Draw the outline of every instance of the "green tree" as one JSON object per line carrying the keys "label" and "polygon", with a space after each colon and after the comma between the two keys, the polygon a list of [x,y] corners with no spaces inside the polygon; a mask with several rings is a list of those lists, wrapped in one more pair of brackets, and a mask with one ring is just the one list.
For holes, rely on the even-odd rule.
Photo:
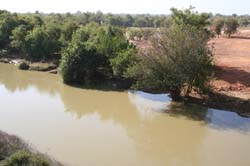
{"label": "green tree", "polygon": [[239,25],[238,22],[238,20],[232,17],[230,17],[226,19],[224,25],[224,30],[225,34],[227,34],[229,38],[230,38],[233,33],[237,32],[237,29]]}
{"label": "green tree", "polygon": [[10,42],[10,38],[9,38],[11,35],[13,29],[19,25],[18,20],[16,15],[14,16],[7,12],[3,12],[2,14],[1,12],[0,19],[0,48],[3,48],[8,46]]}
{"label": "green tree", "polygon": [[36,15],[30,15],[30,19],[29,22],[32,23],[30,24],[34,26],[32,27],[38,26],[42,26],[44,23],[40,15],[38,14],[34,14]]}
{"label": "green tree", "polygon": [[129,75],[137,80],[136,87],[148,90],[157,90],[169,92],[174,100],[179,100],[181,97],[181,93],[184,93],[184,95],[188,95],[193,88],[195,87],[202,91],[206,89],[207,81],[212,71],[212,61],[211,50],[207,46],[208,38],[207,34],[203,31],[189,25],[183,25],[181,26],[174,26],[167,30],[163,30],[157,33],[156,37],[152,42],[154,47],[145,55],[141,56],[141,62],[133,67],[129,71]]}
{"label": "green tree", "polygon": [[60,37],[61,42],[65,45],[69,43],[70,42],[72,38],[72,34],[75,32],[78,27],[78,24],[74,22],[70,21],[67,21],[69,22],[65,22],[62,26],[62,28],[61,39]]}
{"label": "green tree", "polygon": [[127,68],[128,68],[134,59],[135,53],[136,55],[136,50],[134,46],[129,43],[125,37],[123,32],[120,28],[116,28],[111,26],[106,26],[108,27],[104,27],[104,29],[100,30],[99,35],[98,33],[97,48],[98,52],[106,57],[107,61],[107,65],[112,68],[113,73],[111,73],[115,76],[119,77],[123,77],[126,73]]}
{"label": "green tree", "polygon": [[175,8],[173,8],[171,9],[172,13],[172,19],[174,23],[174,24],[179,25],[186,25],[193,26],[199,29],[204,28],[210,24],[209,19],[209,14],[205,13],[201,13],[201,14],[192,11],[193,7],[189,7],[191,8],[183,10],[179,10]]}
{"label": "green tree", "polygon": [[12,30],[12,34],[10,38],[11,38],[11,42],[10,44],[12,48],[19,51],[23,51],[24,50],[25,36],[27,35],[28,31],[25,25],[21,25]]}
{"label": "green tree", "polygon": [[50,37],[54,39],[55,40],[59,40],[61,36],[62,31],[60,25],[61,27],[61,24],[57,22],[50,22],[49,24],[48,22],[45,26],[45,28]]}
{"label": "green tree", "polygon": [[239,25],[245,27],[247,27],[250,23],[250,22],[249,18],[243,17],[239,19]]}
{"label": "green tree", "polygon": [[73,34],[71,43],[69,45],[63,52],[60,67],[63,79],[65,83],[84,83],[89,82],[95,80],[97,75],[103,77],[109,78],[116,77],[124,77],[128,67],[132,64],[133,58],[136,53],[136,49],[131,45],[127,41],[122,32],[121,29],[108,26],[99,26],[96,24],[90,24],[80,28]]}
{"label": "green tree", "polygon": [[64,83],[70,84],[74,83],[83,84],[89,83],[90,81],[94,80],[95,75],[97,72],[97,68],[101,65],[99,65],[102,60],[103,57],[97,53],[96,49],[87,47],[84,43],[78,42],[76,43],[72,43],[64,50],[62,54],[62,58],[60,64],[60,72],[61,72]]}
{"label": "green tree", "polygon": [[39,60],[45,58],[49,58],[49,56],[59,51],[60,49],[60,43],[51,36],[49,34],[44,27],[36,27],[26,35],[25,39],[24,48],[25,46],[25,51],[31,59],[35,60]]}
{"label": "green tree", "polygon": [[214,23],[215,33],[219,36],[221,33],[222,29],[224,25],[224,20],[219,18],[219,19],[214,20],[213,25]]}

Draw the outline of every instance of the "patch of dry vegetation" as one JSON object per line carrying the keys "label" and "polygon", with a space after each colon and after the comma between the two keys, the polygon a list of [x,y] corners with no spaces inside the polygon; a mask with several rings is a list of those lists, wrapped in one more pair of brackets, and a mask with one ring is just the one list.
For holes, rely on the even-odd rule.
{"label": "patch of dry vegetation", "polygon": [[26,143],[23,140],[16,136],[7,134],[7,133],[0,131],[0,166],[11,166],[15,165],[36,166],[63,166],[60,163],[52,159],[46,155],[40,153],[34,150]]}

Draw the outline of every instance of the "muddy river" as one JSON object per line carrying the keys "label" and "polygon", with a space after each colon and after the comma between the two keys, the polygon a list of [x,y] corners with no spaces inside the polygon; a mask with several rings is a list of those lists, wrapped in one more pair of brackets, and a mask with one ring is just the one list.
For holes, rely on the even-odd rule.
{"label": "muddy river", "polygon": [[241,117],[235,113],[201,107],[193,105],[184,105],[172,102],[167,94],[154,95],[138,91],[127,91],[123,92],[115,91],[83,89],[64,85],[59,76],[40,72],[20,71],[14,65],[0,64],[0,130],[17,135],[29,143],[33,147],[43,153],[48,154],[57,160],[69,166],[166,166],[244,166],[250,166],[250,119]]}

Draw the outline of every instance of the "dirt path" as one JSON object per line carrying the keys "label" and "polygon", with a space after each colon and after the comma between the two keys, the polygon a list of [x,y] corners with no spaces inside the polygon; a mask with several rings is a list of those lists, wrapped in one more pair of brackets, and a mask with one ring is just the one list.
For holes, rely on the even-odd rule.
{"label": "dirt path", "polygon": [[222,37],[214,39],[210,42],[214,44],[215,57],[214,55],[214,61],[217,68],[216,76],[216,80],[211,81],[211,84],[214,89],[222,93],[226,93],[232,96],[238,97],[246,99],[250,99],[250,30],[242,30],[231,38]]}

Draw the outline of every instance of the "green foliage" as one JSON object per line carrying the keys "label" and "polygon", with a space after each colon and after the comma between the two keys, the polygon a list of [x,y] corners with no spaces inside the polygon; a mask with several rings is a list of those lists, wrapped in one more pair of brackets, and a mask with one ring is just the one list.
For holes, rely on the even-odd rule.
{"label": "green foliage", "polygon": [[29,68],[29,64],[25,62],[21,62],[18,67],[19,69],[24,70],[28,70]]}
{"label": "green foliage", "polygon": [[113,73],[115,76],[122,77],[126,77],[127,73],[129,68],[132,67],[137,60],[135,56],[137,53],[137,52],[133,47],[126,49],[119,52],[118,51],[118,55],[111,59],[110,58],[110,63],[112,67]]}
{"label": "green foliage", "polygon": [[25,45],[25,36],[26,36],[28,32],[26,27],[25,25],[21,25],[12,30],[12,36],[10,37],[11,39],[11,44],[10,42],[11,47],[17,50],[23,51],[25,46],[24,43]]}
{"label": "green foliage", "polygon": [[9,36],[11,36],[11,33],[13,29],[17,26],[18,26],[18,21],[16,15],[12,16],[10,13],[6,12],[2,13],[1,12],[0,19],[0,48],[4,48],[4,47],[8,46],[8,45],[10,42]]}
{"label": "green foliage", "polygon": [[129,68],[129,76],[137,80],[135,87],[150,90],[157,90],[170,92],[171,95],[174,100],[179,100],[182,92],[187,96],[194,87],[195,87],[202,91],[206,91],[206,84],[212,72],[212,54],[210,49],[208,48],[207,43],[210,37],[209,33],[204,30],[209,23],[208,19],[210,15],[195,13],[188,9],[183,11],[172,8],[172,13],[173,11],[172,17],[174,24],[170,29],[162,29],[154,35],[151,42],[152,44],[152,49],[141,56],[140,62]]}
{"label": "green foliage", "polygon": [[55,40],[59,40],[61,36],[62,30],[60,26],[61,26],[60,24],[56,22],[51,22],[53,23],[47,23],[45,26],[45,28],[47,32],[51,39],[53,38]]}
{"label": "green foliage", "polygon": [[[0,161],[4,160],[5,159],[10,156],[16,152],[20,150],[26,149],[27,148],[27,144],[23,142],[20,138],[17,137],[12,135],[8,135],[8,134],[1,131],[0,132]],[[1,161],[0,163],[1,166]]]}
{"label": "green foliage", "polygon": [[31,152],[24,150],[22,150],[15,153],[8,158],[4,161],[3,166],[50,166],[49,161],[46,160],[45,157],[42,156],[38,154],[32,154]]}
{"label": "green foliage", "polygon": [[239,17],[239,25],[243,27],[247,27],[250,23],[250,19],[245,17],[241,17],[240,19]]}
{"label": "green foliage", "polygon": [[175,26],[167,30],[163,30],[157,33],[157,37],[152,41],[153,45],[151,52],[147,55],[141,56],[141,63],[139,63],[129,70],[130,76],[137,80],[137,88],[147,89],[150,90],[154,89],[163,91],[170,92],[173,99],[179,99],[182,91],[187,95],[193,87],[199,88],[201,90],[206,90],[206,83],[210,76],[212,71],[212,63],[211,52],[207,46],[208,37],[206,33],[202,30],[200,30],[192,26],[184,25],[186,26]]}
{"label": "green foliage", "polygon": [[97,35],[97,40],[96,47],[98,51],[101,55],[105,56],[106,60],[106,68],[110,68],[114,71],[111,73],[115,76],[119,76],[121,77],[125,75],[128,67],[132,62],[136,53],[135,47],[128,42],[124,35],[123,31],[121,31],[121,29],[109,26],[107,26],[100,30],[98,34]]}
{"label": "green foliage", "polygon": [[59,51],[60,51],[60,43],[51,36],[49,34],[44,27],[36,27],[26,35],[25,40],[25,51],[29,56],[31,59],[38,60],[44,58],[48,58],[48,56]]}
{"label": "green foliage", "polygon": [[221,33],[221,31],[224,25],[224,20],[220,18],[219,18],[215,20],[214,20],[213,24],[215,29],[215,33],[218,35],[222,34]]}
{"label": "green foliage", "polygon": [[72,37],[72,36],[74,32],[78,27],[77,23],[71,21],[67,21],[69,22],[64,23],[61,28],[62,29],[61,32],[62,30],[60,41],[65,45],[66,45],[71,41]]}
{"label": "green foliage", "polygon": [[136,51],[134,47],[128,43],[121,30],[121,29],[108,26],[99,26],[96,24],[90,24],[80,28],[73,34],[72,40],[68,47],[63,51],[60,67],[63,79],[65,83],[87,83],[97,78],[97,76],[112,77],[118,76],[121,77],[125,76],[127,69],[133,61],[133,58],[136,53]]}
{"label": "green foliage", "polygon": [[239,25],[238,22],[238,20],[232,17],[230,17],[226,19],[224,25],[224,31],[226,35],[227,33],[229,38],[230,37],[232,36],[230,35],[234,33],[237,32],[237,29]]}
{"label": "green foliage", "polygon": [[82,84],[90,82],[94,77],[96,73],[97,69],[100,65],[102,59],[101,55],[98,54],[95,48],[91,48],[85,47],[87,46],[82,43],[72,43],[63,51],[60,66],[60,70],[62,74],[63,81],[68,84],[73,83],[78,83]]}
{"label": "green foliage", "polygon": [[40,15],[38,14],[33,14],[35,15],[30,15],[29,21],[32,26],[34,27],[38,26],[42,26],[44,23]]}
{"label": "green foliage", "polygon": [[183,10],[179,10],[175,8],[173,8],[171,9],[172,13],[172,17],[174,24],[178,25],[182,25],[193,26],[199,29],[204,28],[210,24],[209,19],[209,15],[205,13],[202,13],[200,14],[191,10],[194,8],[190,7],[189,9]]}

